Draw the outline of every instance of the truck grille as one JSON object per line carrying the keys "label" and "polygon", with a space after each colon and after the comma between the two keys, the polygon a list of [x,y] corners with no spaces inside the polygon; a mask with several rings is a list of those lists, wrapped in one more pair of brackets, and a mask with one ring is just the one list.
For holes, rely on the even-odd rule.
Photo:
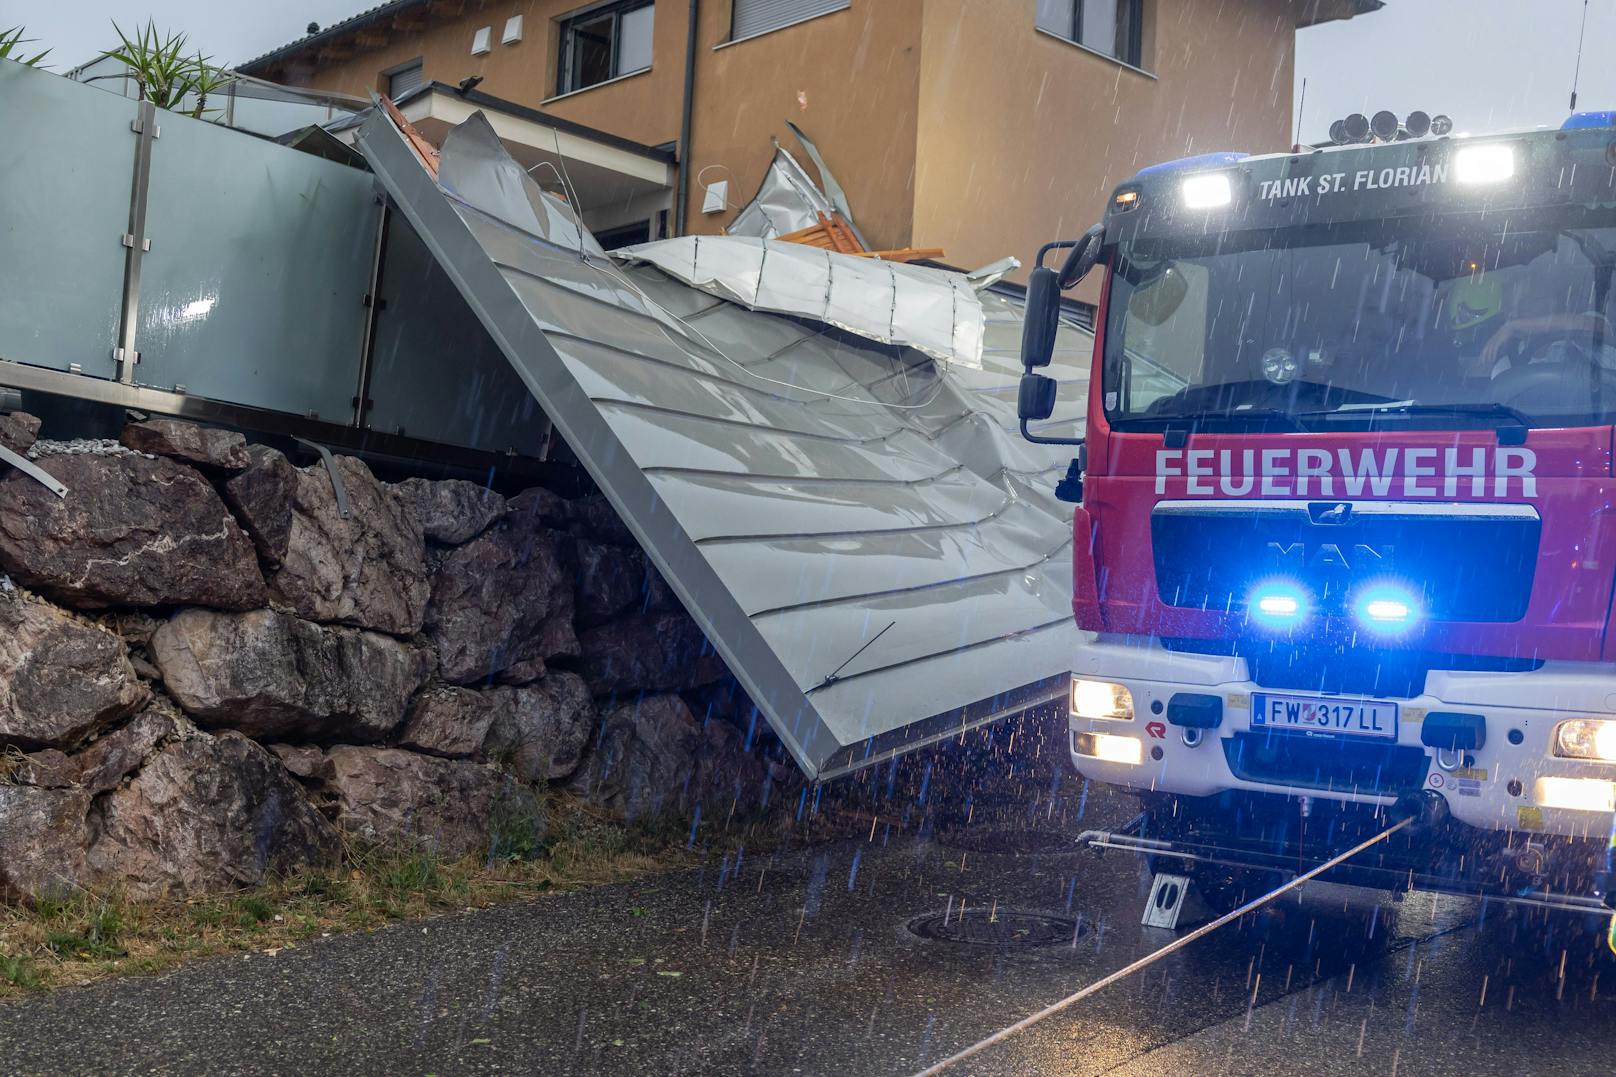
{"label": "truck grille", "polygon": [[1332,791],[1379,795],[1398,795],[1422,788],[1430,759],[1420,748],[1339,738],[1312,737],[1264,732],[1240,732],[1221,741],[1232,773],[1239,778],[1250,781]]}
{"label": "truck grille", "polygon": [[1242,611],[1251,591],[1264,580],[1291,579],[1307,587],[1326,614],[1343,613],[1350,592],[1367,581],[1400,582],[1421,596],[1426,615],[1435,620],[1498,622],[1518,621],[1526,612],[1540,540],[1541,519],[1531,506],[1394,502],[1220,501],[1169,501],[1158,504],[1152,514],[1152,540],[1158,598],[1173,607]]}

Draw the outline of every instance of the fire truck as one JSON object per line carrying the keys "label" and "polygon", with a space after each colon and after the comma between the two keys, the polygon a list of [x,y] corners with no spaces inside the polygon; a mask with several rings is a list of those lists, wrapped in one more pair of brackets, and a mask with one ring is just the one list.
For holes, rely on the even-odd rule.
{"label": "fire truck", "polygon": [[[1068,749],[1081,775],[1136,791],[1144,810],[1127,829],[1083,835],[1093,846],[1132,849],[1193,878],[1210,904],[1227,906],[1410,815],[1416,822],[1328,877],[1389,890],[1420,888],[1592,911],[1608,898],[1616,776],[1616,331],[1616,113],[1575,114],[1562,128],[1494,136],[1392,137],[1271,155],[1209,154],[1145,168],[1113,191],[1102,222],[1077,240],[1047,244],[1030,279],[1019,408],[1024,437],[1078,446],[1059,496],[1074,503],[1074,618],[1093,638],[1073,656]],[[1056,380],[1046,375],[1061,294],[1093,271],[1101,275],[1084,437],[1057,437]]]}

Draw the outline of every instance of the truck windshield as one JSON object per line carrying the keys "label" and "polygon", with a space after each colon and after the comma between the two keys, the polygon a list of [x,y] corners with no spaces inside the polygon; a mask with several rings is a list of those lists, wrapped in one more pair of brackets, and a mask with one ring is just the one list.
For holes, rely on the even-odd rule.
{"label": "truck windshield", "polygon": [[1105,412],[1117,427],[1143,429],[1192,422],[1311,430],[1384,424],[1463,427],[1507,421],[1552,427],[1607,422],[1616,414],[1616,308],[1611,287],[1616,260],[1616,211],[1563,206],[1550,211],[1445,219],[1337,223],[1280,230],[1123,242],[1114,255],[1104,368]]}

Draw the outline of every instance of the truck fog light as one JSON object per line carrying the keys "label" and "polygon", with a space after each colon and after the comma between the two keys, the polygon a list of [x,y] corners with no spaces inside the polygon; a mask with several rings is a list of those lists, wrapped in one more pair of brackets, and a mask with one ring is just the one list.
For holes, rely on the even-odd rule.
{"label": "truck fog light", "polygon": [[1616,783],[1598,779],[1551,777],[1539,777],[1536,782],[1534,799],[1540,806],[1583,811],[1606,812],[1616,811]]}
{"label": "truck fog light", "polygon": [[1560,723],[1556,728],[1554,740],[1554,754],[1560,757],[1608,762],[1616,762],[1616,720],[1586,719],[1577,719]]}
{"label": "truck fog light", "polygon": [[1414,596],[1401,588],[1393,586],[1375,586],[1364,590],[1356,597],[1353,607],[1358,619],[1366,628],[1383,633],[1394,633],[1410,628],[1420,617],[1419,604]]}
{"label": "truck fog light", "polygon": [[1072,685],[1072,713],[1079,717],[1094,719],[1130,720],[1135,716],[1131,693],[1124,685],[1108,682],[1074,679]]}
{"label": "truck fog light", "polygon": [[1135,738],[1101,733],[1074,733],[1073,738],[1073,750],[1077,755],[1095,758],[1107,762],[1135,765],[1141,763],[1143,755],[1141,742]]}

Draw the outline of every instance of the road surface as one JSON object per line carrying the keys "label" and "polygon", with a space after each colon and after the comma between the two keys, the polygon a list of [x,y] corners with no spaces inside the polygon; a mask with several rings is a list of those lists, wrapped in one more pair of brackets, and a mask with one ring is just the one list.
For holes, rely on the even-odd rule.
{"label": "road surface", "polygon": [[[210,960],[159,978],[104,983],[0,1007],[0,1073],[419,1074],[910,1074],[1163,944],[1174,936],[1138,925],[1148,882],[1137,860],[1074,849],[1036,817],[1009,828],[982,825],[920,836],[885,831],[721,862],[699,870],[314,943],[292,952]],[[1610,1073],[1616,1066],[1616,974],[1587,967],[1588,943],[1568,943],[1463,900],[1419,895],[1378,903],[1328,888],[1222,930],[1127,981],[968,1061],[960,1074],[1427,1074]],[[997,944],[921,937],[919,919],[945,913],[956,930],[963,902],[968,926],[1002,936]],[[1086,807],[1087,823],[1120,821],[1127,805],[1098,793]]]}

